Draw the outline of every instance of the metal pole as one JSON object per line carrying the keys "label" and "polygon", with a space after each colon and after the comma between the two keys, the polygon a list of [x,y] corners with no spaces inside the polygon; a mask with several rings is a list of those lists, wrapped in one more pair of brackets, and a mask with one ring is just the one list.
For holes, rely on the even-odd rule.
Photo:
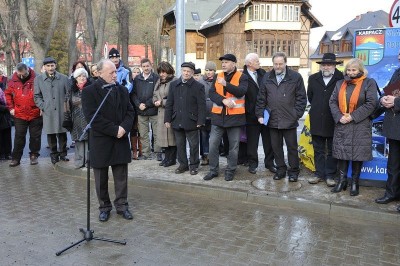
{"label": "metal pole", "polygon": [[185,60],[185,3],[184,5],[185,0],[176,0],[176,74],[178,77],[181,75],[181,71],[180,67],[181,65]]}

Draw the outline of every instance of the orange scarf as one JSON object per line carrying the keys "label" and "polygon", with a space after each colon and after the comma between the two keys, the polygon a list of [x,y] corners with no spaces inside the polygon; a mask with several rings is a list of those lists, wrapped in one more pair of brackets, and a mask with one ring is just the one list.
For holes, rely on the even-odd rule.
{"label": "orange scarf", "polygon": [[[343,82],[340,88],[338,98],[339,104],[339,108],[343,115],[344,114],[349,114],[353,112],[356,108],[360,93],[362,84],[364,79],[367,77],[363,75],[363,76],[360,77],[355,79],[348,80]],[[348,83],[353,84],[355,84],[355,87],[351,95],[348,110],[347,109],[347,100],[346,93],[347,85]]]}

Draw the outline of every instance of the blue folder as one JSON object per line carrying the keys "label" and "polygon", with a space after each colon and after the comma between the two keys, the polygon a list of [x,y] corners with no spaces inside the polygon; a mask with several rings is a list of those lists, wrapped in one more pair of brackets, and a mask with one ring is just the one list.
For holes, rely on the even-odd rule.
{"label": "blue folder", "polygon": [[267,125],[269,120],[270,115],[270,111],[268,109],[264,109],[263,120],[264,125]]}

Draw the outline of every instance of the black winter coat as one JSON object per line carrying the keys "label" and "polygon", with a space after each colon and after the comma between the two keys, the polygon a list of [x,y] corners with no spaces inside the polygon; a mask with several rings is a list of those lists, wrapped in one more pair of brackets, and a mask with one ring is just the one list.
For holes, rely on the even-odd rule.
{"label": "black winter coat", "polygon": [[[383,127],[383,135],[390,139],[396,140],[400,140],[400,98],[398,97],[397,97],[394,102],[394,107],[389,109],[386,109],[384,118]],[[390,81],[389,80],[389,84],[391,84],[400,80],[400,68],[398,68],[393,74]]]}
{"label": "black winter coat", "polygon": [[329,100],[337,82],[338,81],[343,79],[343,73],[336,69],[331,79],[326,86],[321,72],[321,71],[310,76],[308,80],[308,85],[307,92],[308,100],[311,105],[309,113],[310,117],[310,130],[311,134],[324,137],[333,137],[335,123],[334,122],[329,105]]}
{"label": "black winter coat", "polygon": [[[377,102],[377,88],[375,80],[368,78],[366,78],[363,82],[356,109],[350,114],[353,119],[353,121],[347,124],[340,123],[340,120],[343,115],[339,109],[338,100],[338,95],[342,84],[344,80],[338,81],[330,99],[330,107],[335,124],[332,151],[332,156],[337,159],[353,161],[367,161],[372,160],[372,123],[369,117],[375,109]],[[348,103],[355,86],[354,84],[348,84],[346,89],[347,103]],[[346,75],[345,79],[349,79]]]}
{"label": "black winter coat", "polygon": [[307,103],[307,98],[304,84],[302,76],[298,73],[286,67],[286,73],[284,78],[278,86],[274,69],[273,71],[267,72],[264,76],[257,99],[256,110],[257,119],[263,117],[264,111],[267,107],[270,111],[270,116],[268,124],[268,127],[279,129],[289,129],[298,127],[298,120],[303,116]]}
{"label": "black winter coat", "polygon": [[255,82],[249,73],[246,64],[244,67],[243,73],[247,75],[248,77],[248,84],[247,91],[245,97],[246,120],[246,124],[258,124],[258,120],[255,111],[258,93],[259,91],[259,84],[262,84],[262,80],[266,72],[265,70],[261,68],[257,70],[257,83]]}
{"label": "black winter coat", "polygon": [[183,129],[187,131],[198,129],[197,125],[204,125],[206,117],[206,102],[204,85],[198,82],[193,77],[185,83],[183,83],[181,78],[171,82],[166,102],[164,123],[168,122],[172,124],[172,128],[177,129]]}
{"label": "black winter coat", "polygon": [[[135,113],[132,105],[129,100],[128,90],[124,86],[120,85],[110,90],[112,90],[96,117],[93,121],[91,126],[89,144],[90,142],[90,158],[91,166],[95,168],[100,168],[120,164],[125,164],[131,162],[131,156],[130,145],[128,135],[132,127]],[[107,83],[100,78],[91,85],[82,90],[82,108],[86,121],[89,123],[103,99],[109,90],[101,87]],[[123,127],[127,133],[121,138],[117,138],[119,126]]]}
{"label": "black winter coat", "polygon": [[[132,99],[131,100],[134,104],[137,111],[138,115],[145,116],[152,116],[157,115],[158,110],[155,106],[153,102],[153,94],[155,85],[159,78],[159,76],[153,72],[152,72],[150,76],[145,80],[142,74],[136,76],[133,83],[133,91],[131,95]],[[143,102],[146,106],[146,109],[142,110],[139,109],[139,105]]]}
{"label": "black winter coat", "polygon": [[[217,74],[214,78],[213,84],[210,89],[209,94],[211,101],[219,106],[223,107],[222,114],[218,114],[212,113],[211,116],[211,124],[221,127],[233,127],[242,126],[246,124],[246,114],[232,115],[226,115],[225,105],[222,102],[225,98],[216,92],[215,83],[217,78]],[[242,74],[239,80],[239,85],[237,86],[230,84],[231,80],[237,69],[228,75],[224,73],[227,84],[224,88],[224,93],[228,92],[238,98],[242,97],[246,94],[248,85],[248,77],[246,74]]]}

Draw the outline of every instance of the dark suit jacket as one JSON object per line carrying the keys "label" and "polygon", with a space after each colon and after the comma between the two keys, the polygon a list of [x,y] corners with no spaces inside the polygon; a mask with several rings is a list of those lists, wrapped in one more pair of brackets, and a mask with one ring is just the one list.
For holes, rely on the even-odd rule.
{"label": "dark suit jacket", "polygon": [[[90,158],[91,166],[95,168],[100,168],[118,164],[125,164],[131,162],[131,156],[130,145],[128,135],[132,127],[135,113],[129,99],[128,91],[123,85],[119,85],[113,88],[110,94],[91,125],[89,142],[90,146]],[[88,123],[89,123],[108,91],[109,90],[101,87],[107,83],[101,78],[82,90],[82,107],[84,115]],[[123,127],[127,133],[121,138],[117,138],[119,126]]]}
{"label": "dark suit jacket", "polygon": [[262,83],[262,80],[266,72],[265,70],[261,68],[257,70],[257,83],[253,80],[252,76],[249,74],[246,64],[242,72],[248,76],[248,84],[247,91],[245,95],[245,99],[246,119],[246,124],[259,124],[258,121],[257,117],[255,113],[255,109],[256,105],[257,97],[259,90],[259,85],[263,84]]}
{"label": "dark suit jacket", "polygon": [[183,83],[181,78],[171,82],[165,109],[165,117],[164,122],[168,122],[172,124],[172,128],[177,129],[192,130],[196,130],[198,125],[204,125],[206,117],[206,102],[204,85],[191,78],[185,83]]}
{"label": "dark suit jacket", "polygon": [[307,96],[311,106],[309,113],[310,117],[310,130],[311,134],[324,137],[333,137],[335,123],[334,122],[329,105],[329,100],[337,82],[338,81],[343,79],[343,73],[336,69],[331,79],[327,85],[325,85],[321,71],[318,72],[310,76],[308,80]]}

